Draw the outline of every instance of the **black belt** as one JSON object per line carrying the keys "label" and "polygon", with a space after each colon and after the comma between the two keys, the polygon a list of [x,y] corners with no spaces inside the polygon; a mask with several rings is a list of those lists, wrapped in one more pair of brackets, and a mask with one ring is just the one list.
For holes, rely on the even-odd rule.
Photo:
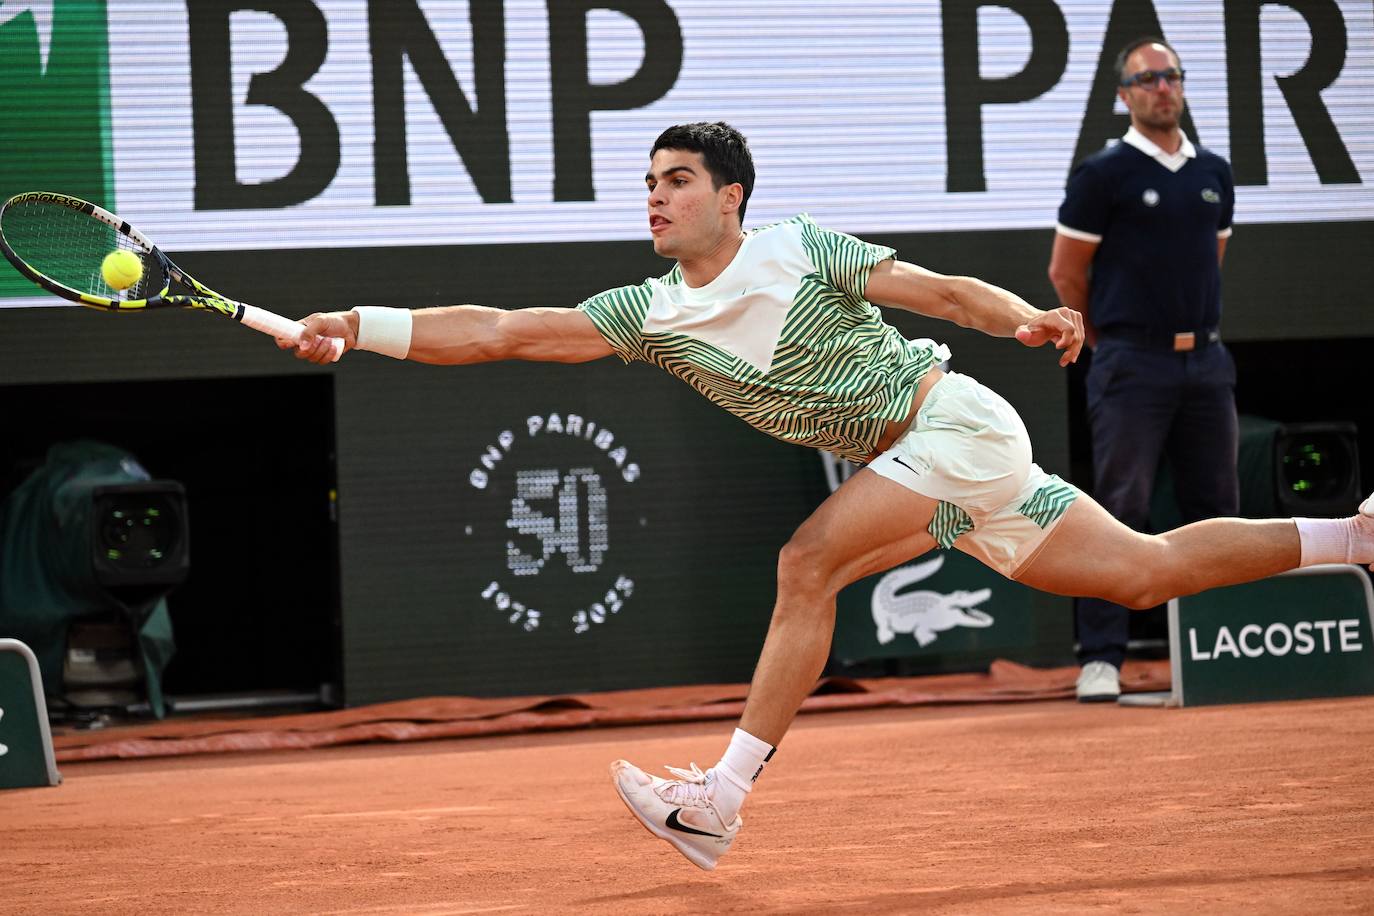
{"label": "black belt", "polygon": [[1120,340],[1151,348],[1180,352],[1204,349],[1209,346],[1220,343],[1220,334],[1218,328],[1179,332],[1164,332],[1140,328],[1116,327],[1108,330],[1098,329],[1098,340]]}

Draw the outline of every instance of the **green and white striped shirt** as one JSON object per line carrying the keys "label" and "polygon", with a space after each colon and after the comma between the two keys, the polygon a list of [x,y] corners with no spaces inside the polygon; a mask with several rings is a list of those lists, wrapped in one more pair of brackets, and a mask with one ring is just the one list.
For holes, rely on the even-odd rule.
{"label": "green and white striped shirt", "polygon": [[929,340],[906,341],[863,296],[871,268],[894,255],[894,250],[823,228],[804,214],[748,233],[732,262],[711,283],[697,289],[686,286],[678,266],[663,277],[601,293],[579,304],[622,360],[650,362],[681,378],[703,395],[760,430],[784,441],[822,449],[859,463],[873,452],[887,423],[905,418],[915,388],[933,365],[949,357],[948,349]]}

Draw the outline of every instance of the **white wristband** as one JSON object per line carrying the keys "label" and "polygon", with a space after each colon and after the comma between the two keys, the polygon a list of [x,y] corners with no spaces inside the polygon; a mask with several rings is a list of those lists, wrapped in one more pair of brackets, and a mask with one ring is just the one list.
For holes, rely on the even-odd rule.
{"label": "white wristband", "polygon": [[410,349],[412,333],[412,314],[410,309],[372,306],[360,306],[352,308],[359,318],[356,348],[375,352],[398,359],[405,359]]}

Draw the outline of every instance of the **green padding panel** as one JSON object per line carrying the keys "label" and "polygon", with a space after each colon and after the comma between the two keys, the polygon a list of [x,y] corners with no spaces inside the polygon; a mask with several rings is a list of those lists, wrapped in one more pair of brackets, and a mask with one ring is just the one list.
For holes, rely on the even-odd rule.
{"label": "green padding panel", "polygon": [[957,550],[937,550],[892,570],[859,581],[843,589],[837,599],[837,620],[832,655],[843,664],[879,659],[904,659],[914,662],[919,670],[983,669],[998,657],[1036,663],[1067,652],[1073,644],[1068,600],[1045,595],[1002,576]]}
{"label": "green padding panel", "polygon": [[1371,635],[1371,589],[1367,573],[1358,566],[1326,565],[1186,597],[1170,603],[1170,630],[1173,666],[1173,690],[1182,705],[1190,706],[1291,699],[1374,694],[1374,639]]}
{"label": "green padding panel", "polygon": [[51,743],[41,689],[35,696],[34,669],[30,663],[31,655],[27,655],[16,640],[0,640],[0,789],[45,786],[60,781],[51,759]]}

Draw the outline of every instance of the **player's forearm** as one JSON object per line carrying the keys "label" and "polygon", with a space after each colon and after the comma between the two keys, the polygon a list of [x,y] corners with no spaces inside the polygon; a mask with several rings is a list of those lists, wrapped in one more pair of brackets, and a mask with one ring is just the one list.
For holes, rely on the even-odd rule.
{"label": "player's forearm", "polygon": [[1012,337],[1018,328],[1043,312],[1016,295],[999,287],[971,277],[950,277],[948,296],[955,306],[950,317],[961,326],[977,330],[992,336]]}
{"label": "player's forearm", "polygon": [[473,305],[460,305],[413,310],[357,306],[346,318],[359,349],[370,350],[395,358],[442,365],[459,365],[504,360],[575,363],[590,361],[612,354],[610,345],[588,316],[576,308],[533,307],[505,310]]}
{"label": "player's forearm", "polygon": [[395,358],[435,364],[452,365],[492,361],[511,357],[508,344],[499,331],[502,310],[471,305],[417,309],[361,306],[335,316],[343,319],[358,349],[373,351]]}
{"label": "player's forearm", "polygon": [[500,318],[507,313],[500,309],[475,305],[459,305],[412,310],[412,341],[406,359],[440,365],[459,365],[495,361],[514,357],[510,342],[500,331]]}

